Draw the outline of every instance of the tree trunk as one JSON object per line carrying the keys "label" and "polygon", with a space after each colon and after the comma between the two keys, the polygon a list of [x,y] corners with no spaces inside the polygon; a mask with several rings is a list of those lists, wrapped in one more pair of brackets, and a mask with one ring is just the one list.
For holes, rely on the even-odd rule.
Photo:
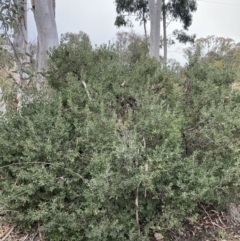
{"label": "tree trunk", "polygon": [[27,17],[27,0],[16,0],[16,4],[19,6],[19,10],[15,15],[16,20],[17,18],[18,23],[15,29],[14,29],[13,50],[15,58],[16,63],[15,68],[16,73],[14,80],[20,87],[17,92],[17,99],[19,104],[18,107],[20,107],[22,92],[20,88],[24,88],[28,83],[28,75],[23,71],[24,67],[25,66],[29,64],[29,57],[25,54],[28,53],[28,38]]}
{"label": "tree trunk", "polygon": [[156,0],[158,1],[153,0],[149,0],[150,26],[150,55],[151,57],[155,57],[158,61],[159,59],[159,53],[160,35],[160,26],[161,16],[162,0]]}
{"label": "tree trunk", "polygon": [[19,12],[17,12],[15,16],[18,21],[18,25],[17,23],[16,29],[14,29],[13,50],[15,56],[15,60],[17,64],[17,69],[18,77],[17,81],[19,85],[22,85],[25,77],[23,72],[22,70],[24,66],[24,65],[28,64],[29,60],[29,58],[25,55],[28,51],[28,38],[27,17],[27,0],[16,0],[16,1],[19,7],[20,5]]}
{"label": "tree trunk", "polygon": [[146,49],[148,49],[148,42],[147,29],[146,25],[147,21],[144,15],[143,21],[144,27],[145,41]]}
{"label": "tree trunk", "polygon": [[24,55],[27,51],[28,36],[27,21],[27,0],[16,0],[17,3],[20,7],[20,9],[18,13],[16,13],[16,18],[19,20],[18,25],[15,30],[14,33],[14,37],[13,44],[14,48],[15,56],[20,63],[22,64],[23,58],[25,57],[19,56],[19,53]]}
{"label": "tree trunk", "polygon": [[166,66],[167,62],[167,40],[166,25],[166,13],[165,4],[165,0],[161,0],[163,1],[163,41],[164,57],[164,63]]}
{"label": "tree trunk", "polygon": [[55,0],[32,0],[32,6],[34,14],[37,30],[38,34],[37,63],[37,71],[42,71],[47,69],[47,66],[48,56],[47,52],[51,47],[58,46],[59,43],[56,23],[55,18]]}
{"label": "tree trunk", "polygon": [[[145,25],[147,25],[147,21],[145,12],[144,11],[143,9],[142,16],[143,16],[142,19],[144,27],[144,32],[145,40],[146,50],[148,50],[149,50],[148,43],[147,26]],[[146,53],[150,51],[148,51],[145,53],[148,54]]]}
{"label": "tree trunk", "polygon": [[1,86],[0,88],[0,115],[1,113],[4,114],[6,113],[6,105],[3,99],[3,92]]}

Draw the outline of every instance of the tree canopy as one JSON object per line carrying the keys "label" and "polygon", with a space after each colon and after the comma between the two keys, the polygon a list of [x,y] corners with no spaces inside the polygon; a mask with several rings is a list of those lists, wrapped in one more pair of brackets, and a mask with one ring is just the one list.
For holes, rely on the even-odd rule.
{"label": "tree canopy", "polygon": [[[119,27],[122,26],[132,25],[132,14],[136,20],[142,24],[144,21],[149,20],[149,15],[148,0],[115,0],[117,16],[115,21],[115,25]],[[197,0],[171,0],[165,5],[163,5],[167,11],[167,15],[169,15],[169,18],[175,21],[179,20],[182,24],[183,28],[186,30],[191,26],[192,22],[192,13],[197,10]]]}
{"label": "tree canopy", "polygon": [[[167,15],[170,21],[180,21],[182,24],[183,30],[176,30],[173,32],[173,36],[175,36],[178,41],[183,43],[190,42],[194,42],[195,35],[188,35],[184,30],[188,30],[192,23],[192,13],[197,10],[197,4],[196,0],[172,0],[165,4],[165,1],[163,1],[162,10],[164,10],[164,19]],[[115,0],[117,16],[115,21],[115,25],[119,27],[122,26],[133,26],[132,18],[135,17],[135,20],[139,21],[141,25],[144,24],[145,32],[145,37],[147,37],[145,24],[149,19],[149,6],[147,0]],[[162,44],[167,46],[167,40]],[[175,43],[172,40],[171,43]],[[166,28],[166,26],[163,27]]]}

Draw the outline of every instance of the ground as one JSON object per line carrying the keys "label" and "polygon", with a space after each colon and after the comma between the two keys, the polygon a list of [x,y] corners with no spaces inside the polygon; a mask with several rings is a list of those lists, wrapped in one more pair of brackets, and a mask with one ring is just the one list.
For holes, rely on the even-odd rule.
{"label": "ground", "polygon": [[200,212],[202,212],[202,216],[197,222],[193,223],[185,223],[183,227],[182,235],[177,234],[173,232],[168,234],[169,241],[228,241],[240,241],[240,222],[237,216],[234,217],[234,212],[238,212],[236,215],[240,215],[240,212],[234,209],[235,206],[238,210],[240,206],[233,205],[233,210],[227,211],[217,211],[212,208],[208,208],[201,205]]}
{"label": "ground", "polygon": [[[181,235],[173,231],[173,230],[166,232],[164,239],[158,240],[154,238],[149,239],[152,241],[240,241],[240,222],[232,219],[228,211],[223,212],[217,211],[213,209],[208,209],[202,206],[202,210],[204,215],[196,222],[192,224],[186,222],[183,226],[183,230]],[[5,224],[1,223],[0,226],[0,241],[45,241],[43,234],[39,232],[38,226],[30,233],[24,233],[19,230],[14,224]],[[4,216],[0,217],[0,221],[4,221]]]}

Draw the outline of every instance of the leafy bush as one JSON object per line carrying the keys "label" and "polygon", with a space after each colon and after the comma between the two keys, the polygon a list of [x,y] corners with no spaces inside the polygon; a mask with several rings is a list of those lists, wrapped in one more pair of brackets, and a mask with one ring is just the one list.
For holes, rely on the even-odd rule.
{"label": "leafy bush", "polygon": [[232,92],[229,86],[234,77],[227,64],[224,70],[195,60],[185,68],[184,77],[180,78],[173,71],[162,70],[158,63],[152,59],[139,60],[134,65],[127,65],[118,59],[114,46],[102,46],[93,50],[86,37],[66,35],[63,39],[59,48],[54,50],[51,59],[48,79],[53,91],[38,93],[31,104],[23,104],[20,113],[10,109],[5,117],[0,119],[0,160],[1,180],[0,184],[1,204],[6,210],[10,210],[15,214],[8,216],[11,220],[26,228],[38,223],[46,234],[49,240],[119,240],[149,240],[149,235],[160,227],[162,230],[181,225],[182,221],[195,215],[199,203],[215,204],[217,208],[237,197],[239,190],[239,162],[238,139],[240,114],[239,109],[239,92]]}

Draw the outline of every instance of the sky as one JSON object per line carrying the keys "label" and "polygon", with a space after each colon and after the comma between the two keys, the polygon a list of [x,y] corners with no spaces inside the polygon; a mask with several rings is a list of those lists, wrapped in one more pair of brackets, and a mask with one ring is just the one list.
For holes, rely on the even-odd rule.
{"label": "sky", "polygon": [[[114,0],[56,0],[56,21],[59,35],[68,32],[78,33],[80,30],[88,34],[93,45],[98,45],[105,43],[116,41],[116,33],[119,31],[130,31],[130,28],[117,28],[114,24],[116,14]],[[193,22],[189,30],[189,34],[196,34],[197,38],[206,37],[210,35],[214,35],[220,37],[226,37],[234,39],[236,42],[240,42],[240,0],[198,0],[198,9],[193,15]],[[186,61],[183,56],[182,48],[186,48],[186,45],[178,44],[171,47],[168,54],[169,58],[174,58],[182,64]],[[29,11],[28,23],[29,29],[29,37],[31,41],[36,40],[37,34],[34,19],[31,11]],[[181,23],[174,22],[169,25],[167,30],[169,34],[176,29],[181,29]],[[139,26],[139,22],[135,22],[133,29],[137,34],[143,34],[143,26]],[[29,1],[29,8],[30,6],[30,0]]]}

